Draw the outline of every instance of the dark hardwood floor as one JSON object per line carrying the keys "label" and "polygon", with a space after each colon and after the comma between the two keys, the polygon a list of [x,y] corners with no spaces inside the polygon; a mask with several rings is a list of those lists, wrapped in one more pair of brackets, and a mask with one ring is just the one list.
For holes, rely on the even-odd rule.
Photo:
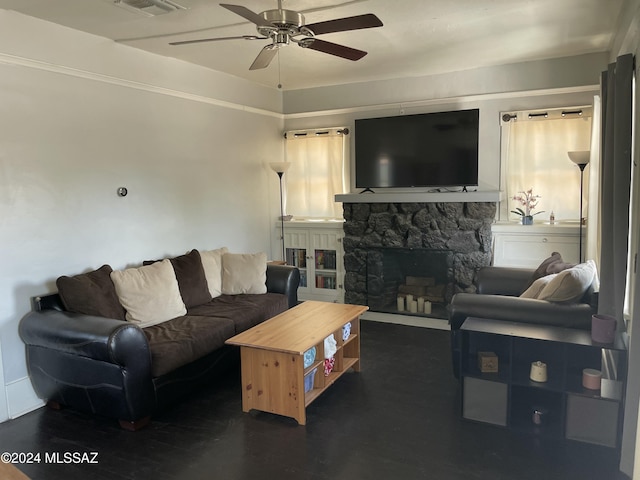
{"label": "dark hardwood floor", "polygon": [[618,473],[616,451],[602,447],[532,436],[498,427],[465,421],[460,418],[459,387],[451,372],[448,332],[407,326],[364,321],[362,327],[362,372],[345,375],[307,409],[307,426],[298,426],[294,420],[264,413],[245,414],[241,410],[239,371],[234,372],[214,386],[198,392],[155,418],[149,427],[134,433],[121,430],[115,421],[82,414],[68,409],[57,411],[44,408],[0,425],[0,451],[58,453],[62,463],[65,452],[97,453],[97,464],[44,463],[16,465],[33,480],[106,479],[263,479],[294,480],[419,479],[454,480],[470,479],[567,480],[610,480],[628,478]]}

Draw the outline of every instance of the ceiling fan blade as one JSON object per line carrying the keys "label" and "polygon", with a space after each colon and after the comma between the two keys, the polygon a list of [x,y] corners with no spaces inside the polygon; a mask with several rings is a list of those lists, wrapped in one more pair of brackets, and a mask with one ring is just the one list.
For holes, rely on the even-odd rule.
{"label": "ceiling fan blade", "polygon": [[308,28],[316,35],[337,32],[361,29],[371,28],[383,26],[383,24],[377,16],[373,14],[366,14],[327,21],[304,25]]}
{"label": "ceiling fan blade", "polygon": [[184,41],[170,42],[169,45],[181,45],[199,43],[216,41],[227,40],[241,39],[248,40],[264,40],[268,37],[262,37],[254,35],[244,35],[242,36],[222,37],[191,40]]}
{"label": "ceiling fan blade", "polygon": [[223,7],[259,26],[269,26],[269,23],[261,16],[257,14],[243,6],[228,4],[219,4]]}
{"label": "ceiling fan blade", "polygon": [[277,53],[278,49],[276,45],[271,44],[264,47],[258,55],[248,70],[253,70],[265,68],[268,66]]}
{"label": "ceiling fan blade", "polygon": [[330,42],[325,41],[315,38],[308,38],[298,44],[302,47],[311,49],[343,58],[354,61],[356,61],[367,55],[367,52],[349,47]]}

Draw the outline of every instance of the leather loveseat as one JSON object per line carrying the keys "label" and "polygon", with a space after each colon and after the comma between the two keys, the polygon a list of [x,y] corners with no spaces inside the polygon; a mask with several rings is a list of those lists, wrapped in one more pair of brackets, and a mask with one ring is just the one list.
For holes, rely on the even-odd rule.
{"label": "leather loveseat", "polygon": [[[57,283],[59,292],[33,298],[33,310],[20,321],[19,333],[26,346],[27,366],[35,392],[54,408],[65,406],[119,420],[124,429],[135,430],[145,425],[154,413],[199,386],[215,384],[215,378],[239,362],[238,348],[225,345],[227,339],[297,304],[297,291],[300,276],[297,268],[266,263],[266,254],[262,264],[258,263],[260,274],[256,279],[259,293],[243,293],[247,286],[231,285],[236,290],[225,293],[224,275],[227,256],[226,248],[213,251],[218,257],[221,271],[204,271],[200,254],[196,249],[184,255],[143,267],[123,271],[137,274],[158,268],[171,272],[171,282],[176,281],[183,314],[172,313],[161,322],[139,323],[122,304],[129,292],[114,290],[116,275],[108,264],[94,271],[72,277],[59,277]],[[215,283],[222,290],[212,295],[207,288]],[[168,295],[164,293],[153,302],[161,305]],[[242,262],[248,258],[238,255],[228,259]],[[248,259],[255,267],[254,257]]]}
{"label": "leather loveseat", "polygon": [[[574,301],[552,301],[535,298],[520,297],[536,279],[551,275],[556,275],[565,270],[580,267],[563,263],[559,254],[554,253],[550,258],[544,261],[538,269],[529,269],[502,267],[483,267],[478,271],[476,281],[477,293],[459,293],[454,295],[450,304],[449,318],[451,331],[451,344],[454,375],[459,378],[460,335],[459,330],[467,317],[484,318],[488,319],[546,325],[553,325],[563,327],[590,330],[592,314],[597,313],[597,274],[594,274],[593,280]],[[558,267],[556,271],[548,267],[553,263]]]}

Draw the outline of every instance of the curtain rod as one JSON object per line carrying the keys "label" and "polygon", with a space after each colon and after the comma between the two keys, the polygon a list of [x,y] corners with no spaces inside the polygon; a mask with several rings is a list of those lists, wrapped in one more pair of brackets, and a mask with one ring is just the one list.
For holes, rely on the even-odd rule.
{"label": "curtain rod", "polygon": [[537,120],[571,118],[578,118],[576,117],[588,118],[592,117],[593,111],[593,107],[589,105],[581,106],[557,108],[531,110],[504,112],[500,114],[501,123],[508,123],[513,120],[518,121]]}
{"label": "curtain rod", "polygon": [[350,132],[349,128],[345,127],[335,127],[331,128],[320,129],[302,130],[298,130],[294,131],[284,132],[283,136],[286,140],[291,135],[295,138],[303,138],[308,136],[312,134],[318,136],[330,135],[331,133],[335,133],[339,135],[348,135]]}

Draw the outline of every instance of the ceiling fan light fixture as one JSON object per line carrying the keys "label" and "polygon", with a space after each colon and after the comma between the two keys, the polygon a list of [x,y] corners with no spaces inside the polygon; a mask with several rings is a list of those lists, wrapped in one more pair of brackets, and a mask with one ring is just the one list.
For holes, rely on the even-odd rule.
{"label": "ceiling fan light fixture", "polygon": [[185,10],[187,8],[170,0],[113,0],[113,3],[116,5],[137,13],[141,13],[148,16],[155,16],[169,13],[181,10]]}

